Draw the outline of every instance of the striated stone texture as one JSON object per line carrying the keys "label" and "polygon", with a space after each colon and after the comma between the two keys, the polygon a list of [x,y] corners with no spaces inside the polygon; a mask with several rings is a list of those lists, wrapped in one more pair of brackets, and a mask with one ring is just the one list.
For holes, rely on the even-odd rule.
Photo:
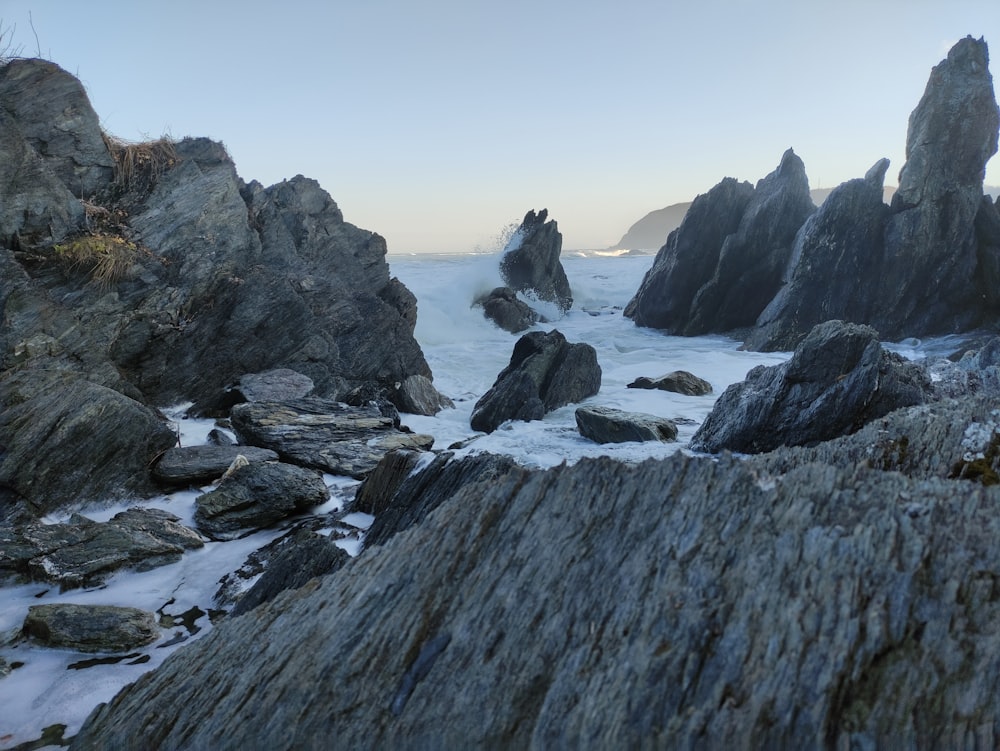
{"label": "striated stone texture", "polygon": [[460,491],[425,519],[352,567],[351,576],[327,577],[256,609],[253,616],[225,622],[95,711],[75,739],[78,747],[202,747],[258,745],[276,749],[314,746],[335,737],[343,747],[583,747],[830,748],[898,746],[993,747],[1000,737],[1000,595],[999,516],[1000,490],[942,479],[914,480],[897,473],[807,464],[780,476],[724,456],[718,461],[679,456],[631,467],[600,459],[542,472],[519,471]]}
{"label": "striated stone texture", "polygon": [[785,152],[776,170],[758,182],[755,188],[727,177],[707,194],[696,198],[680,227],[669,236],[638,291],[624,311],[639,325],[661,328],[673,334],[694,335],[731,331],[752,325],[779,288],[792,252],[793,239],[804,221],[814,210],[802,160],[790,149]]}
{"label": "striated stone texture", "polygon": [[150,644],[161,636],[154,614],[134,608],[102,605],[60,604],[31,606],[23,625],[23,633],[44,646],[63,649],[72,649],[83,652],[123,652]]}
{"label": "striated stone texture", "polygon": [[728,386],[692,439],[691,448],[696,451],[716,452],[726,450],[744,453],[758,453],[779,447],[816,443],[855,431],[863,425],[896,409],[922,403],[932,398],[930,379],[923,368],[883,349],[876,331],[869,327],[829,320],[813,328],[788,361],[777,366],[758,366],[749,371],[744,381]]}

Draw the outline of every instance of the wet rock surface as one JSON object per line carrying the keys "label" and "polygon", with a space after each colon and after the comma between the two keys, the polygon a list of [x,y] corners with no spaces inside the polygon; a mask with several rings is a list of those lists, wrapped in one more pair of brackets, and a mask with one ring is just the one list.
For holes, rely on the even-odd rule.
{"label": "wet rock surface", "polygon": [[751,370],[744,381],[730,386],[718,399],[712,411],[692,438],[691,448],[697,451],[716,452],[726,450],[744,453],[758,453],[779,447],[815,443],[853,432],[865,424],[896,409],[929,401],[932,397],[932,387],[925,369],[881,348],[877,332],[869,327],[830,321],[813,328],[786,363],[775,366],[759,366]]}
{"label": "wet rock surface", "polygon": [[509,287],[497,287],[486,295],[477,299],[474,304],[481,306],[485,317],[491,320],[500,328],[511,333],[519,333],[533,327],[540,319],[540,315],[526,303],[518,298],[516,292]]}
{"label": "wet rock surface", "polygon": [[581,435],[598,443],[616,443],[632,441],[676,441],[678,431],[676,424],[669,419],[643,413],[630,412],[602,406],[584,406],[576,409],[575,414],[576,424]]}
{"label": "wet rock surface", "polygon": [[599,392],[601,380],[601,370],[593,347],[583,343],[569,343],[557,329],[550,332],[531,332],[521,337],[515,345],[509,364],[498,376],[493,386],[476,403],[470,421],[472,429],[491,433],[507,420],[540,420],[547,413],[564,405],[580,401]]}
{"label": "wet rock surface", "polygon": [[[563,744],[684,746],[697,737],[708,747],[742,747],[748,738],[771,747],[877,746],[934,737],[950,747],[971,736],[991,745],[1000,734],[1000,673],[989,669],[999,651],[995,586],[1000,568],[995,542],[1000,531],[997,490],[953,480],[914,480],[896,472],[805,464],[782,474],[770,474],[762,462],[677,456],[631,467],[600,459],[542,472],[513,471],[489,483],[466,486],[418,524],[367,555],[350,577],[327,577],[224,624],[93,713],[76,740],[84,746],[145,741],[168,745],[254,742],[288,748],[335,735],[345,745],[550,747]],[[269,711],[247,712],[248,701]]]}
{"label": "wet rock surface", "polygon": [[429,379],[421,375],[412,375],[395,385],[390,392],[390,399],[400,412],[429,416],[435,415],[443,409],[455,407],[453,402],[447,397],[438,392]]}
{"label": "wet rock surface", "polygon": [[32,606],[24,622],[23,629],[24,634],[39,644],[53,648],[74,649],[83,652],[123,652],[149,644],[159,638],[160,633],[154,614],[134,608],[100,605],[51,604]]}
{"label": "wet rock surface", "polygon": [[113,572],[125,568],[144,570],[176,562],[185,551],[201,548],[204,542],[198,533],[180,524],[178,517],[159,509],[133,508],[115,515],[109,522],[98,523],[76,513],[67,523],[47,524],[36,522],[19,525],[0,525],[0,571],[58,584],[64,589],[98,584]]}
{"label": "wet rock surface", "polygon": [[276,461],[279,455],[274,451],[251,446],[227,445],[207,445],[176,447],[166,450],[152,468],[152,478],[163,484],[176,486],[205,484],[219,479],[240,455],[250,462]]}
{"label": "wet rock surface", "polygon": [[385,417],[376,405],[354,407],[338,402],[311,397],[284,403],[250,403],[234,406],[231,417],[232,425],[241,442],[276,451],[283,460],[334,474],[360,478],[372,470],[386,452],[395,448],[430,449],[434,438],[425,435],[405,433],[398,430],[392,417]]}
{"label": "wet rock surface", "polygon": [[628,384],[626,388],[633,388],[657,390],[661,390],[693,396],[700,396],[712,393],[712,387],[709,382],[687,371],[673,371],[656,378],[641,376]]}
{"label": "wet rock surface", "polygon": [[196,501],[195,521],[199,530],[214,539],[232,539],[247,531],[266,527],[293,514],[324,503],[329,499],[329,492],[321,474],[316,471],[278,462],[260,462],[255,464],[236,465],[220,482],[216,488],[199,496]]}
{"label": "wet rock surface", "polygon": [[573,301],[571,288],[560,260],[562,237],[555,220],[547,220],[548,212],[544,209],[537,213],[533,210],[528,212],[514,236],[516,240],[505,251],[500,263],[500,273],[506,286],[516,292],[524,292],[536,296],[539,300],[555,303],[561,311],[569,310]]}

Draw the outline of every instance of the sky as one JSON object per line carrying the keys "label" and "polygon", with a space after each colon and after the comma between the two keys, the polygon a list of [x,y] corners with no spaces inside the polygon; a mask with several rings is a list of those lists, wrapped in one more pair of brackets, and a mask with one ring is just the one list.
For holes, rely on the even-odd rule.
{"label": "sky", "polygon": [[[0,0],[0,19],[7,43],[25,56],[47,57],[81,79],[106,131],[125,140],[203,135],[224,142],[242,178],[269,185],[300,174],[316,179],[336,200],[347,221],[385,236],[391,253],[488,250],[503,228],[532,209],[547,208],[563,234],[565,250],[612,247],[633,223],[650,211],[694,198],[728,176],[755,182],[773,170],[789,146],[804,160],[811,187],[828,188],[863,174],[882,156],[892,160],[886,182],[893,185],[904,160],[907,120],[923,92],[931,69],[958,39],[971,34],[1000,50],[1000,3],[996,0],[573,0],[270,0],[173,0],[169,3],[140,0]],[[986,184],[1000,186],[1000,164],[996,157],[987,165]]]}

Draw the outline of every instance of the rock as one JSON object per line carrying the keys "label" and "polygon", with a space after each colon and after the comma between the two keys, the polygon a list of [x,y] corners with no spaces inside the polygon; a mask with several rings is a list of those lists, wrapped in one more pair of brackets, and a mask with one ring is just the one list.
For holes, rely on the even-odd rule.
{"label": "rock", "polygon": [[14,526],[0,526],[0,570],[58,584],[64,589],[97,585],[114,572],[126,567],[141,571],[176,562],[185,551],[201,548],[204,542],[196,532],[180,524],[177,517],[163,510],[147,508],[132,508],[117,514],[108,522],[98,523],[76,514],[67,523],[47,524],[36,522]]}
{"label": "rock", "polygon": [[342,567],[350,560],[350,556],[327,536],[306,530],[299,530],[288,537],[288,541],[281,551],[272,559],[261,576],[247,592],[240,598],[231,612],[232,616],[242,615],[266,602],[273,600],[281,592],[303,586],[315,577],[328,575]]}
{"label": "rock", "polygon": [[268,448],[277,452],[282,460],[334,474],[361,478],[371,471],[386,452],[394,448],[429,449],[433,444],[433,436],[403,433],[394,427],[392,418],[383,416],[377,406],[356,407],[312,397],[285,403],[248,403],[234,406],[231,419],[233,428],[242,443]]}
{"label": "rock", "polygon": [[515,345],[509,364],[498,376],[491,389],[478,400],[473,410],[470,422],[473,429],[490,433],[506,421],[512,419],[529,421],[542,419],[546,413],[570,403],[577,402],[595,394],[600,390],[601,372],[594,348],[584,343],[570,344],[558,330],[547,332],[531,332],[521,337]]}
{"label": "rock", "polygon": [[676,440],[678,432],[677,427],[671,420],[644,413],[629,412],[602,406],[585,406],[576,408],[575,415],[577,427],[582,436],[598,443],[616,443],[632,441],[659,441],[670,442]]}
{"label": "rock", "polygon": [[881,184],[888,163],[879,161],[863,180],[843,185],[835,206],[829,206],[832,196],[798,237],[786,286],[757,321],[763,331],[751,335],[746,346],[757,349],[789,349],[813,325],[833,317],[873,325],[887,340],[968,330],[995,319],[1000,313],[1000,240],[991,229],[994,210],[983,198],[985,163],[996,153],[1000,118],[988,65],[986,42],[968,37],[954,45],[947,58],[932,70],[924,95],[910,117],[904,166],[889,209],[882,204]]}
{"label": "rock", "polygon": [[500,263],[500,272],[506,286],[517,292],[531,293],[540,300],[556,304],[561,311],[566,312],[572,305],[572,292],[560,260],[562,237],[554,220],[546,221],[548,212],[545,208],[537,214],[534,210],[529,211],[505,250]]}
{"label": "rock", "polygon": [[786,363],[775,366],[757,366],[747,373],[746,380],[728,387],[691,441],[691,450],[711,452],[726,450],[744,453],[758,453],[782,446],[805,445],[826,440],[855,431],[865,424],[896,409],[922,403],[930,399],[932,391],[929,379],[921,367],[881,348],[877,332],[869,327],[830,321],[813,328]]}
{"label": "rock", "polygon": [[79,605],[62,603],[56,604],[31,606],[23,625],[23,632],[32,639],[43,646],[87,652],[123,652],[147,645],[158,639],[160,634],[154,614],[134,608],[102,605]]}
{"label": "rock", "polygon": [[104,139],[98,116],[94,110],[80,81],[52,62],[36,58],[11,60],[0,67],[0,100],[13,118],[26,141],[43,160],[47,168],[76,198],[90,198],[108,188],[114,176],[114,162]]}
{"label": "rock", "polygon": [[378,517],[386,509],[399,487],[414,471],[423,459],[433,455],[413,450],[400,449],[387,452],[358,488],[355,498],[354,509]]}
{"label": "rock", "polygon": [[693,203],[680,227],[671,233],[624,314],[637,323],[688,336],[731,331],[752,325],[782,284],[782,275],[791,257],[793,240],[802,223],[815,211],[802,161],[790,148],[785,152],[776,170],[758,182],[755,188],[728,178]]}
{"label": "rock", "polygon": [[518,298],[515,291],[509,287],[497,287],[488,294],[477,299],[473,304],[482,306],[484,316],[501,328],[511,333],[519,333],[533,327],[540,319],[540,315],[526,303]]}
{"label": "rock", "polygon": [[759,317],[756,329],[750,332],[745,342],[745,348],[756,350],[790,350],[796,347],[811,327],[828,320],[838,319],[862,323],[878,320],[876,309],[887,302],[880,298],[889,292],[880,287],[887,266],[892,263],[886,252],[884,241],[885,223],[890,210],[883,201],[883,181],[889,162],[883,158],[869,170],[864,179],[851,180],[834,189],[816,213],[809,218],[796,238],[791,265],[791,277]]}
{"label": "rock", "polygon": [[47,513],[83,500],[106,501],[152,495],[155,491],[148,468],[157,455],[175,444],[177,436],[153,410],[118,392],[91,382],[69,372],[36,372],[18,368],[0,376],[0,445],[6,449],[0,453],[0,485],[9,487],[28,500],[37,513]]}
{"label": "rock", "polygon": [[467,486],[481,484],[485,487],[507,475],[517,465],[509,456],[481,453],[457,459],[452,452],[441,452],[430,462],[414,470],[394,489],[386,486],[383,496],[372,498],[372,507],[380,509],[365,535],[365,551],[383,545],[395,535],[421,522],[448,499]]}
{"label": "rock", "polygon": [[948,747],[992,746],[1000,735],[1000,672],[980,668],[1000,655],[1000,603],[992,595],[1000,570],[996,554],[1000,491],[947,480],[914,480],[897,473],[809,464],[770,478],[756,468],[758,462],[678,456],[631,467],[602,458],[544,471],[514,470],[493,482],[466,486],[415,527],[374,551],[347,576],[326,577],[255,609],[253,617],[227,620],[93,712],[74,739],[79,747],[307,747],[334,738],[345,747],[531,747],[880,748],[935,738]]}
{"label": "rock", "polygon": [[686,371],[673,371],[657,378],[651,378],[642,376],[627,385],[627,388],[655,389],[693,396],[700,396],[711,394],[713,389],[709,382]]}
{"label": "rock", "polygon": [[244,456],[249,462],[277,461],[279,457],[275,451],[250,446],[228,445],[202,445],[186,447],[174,447],[164,452],[152,469],[152,477],[159,482],[170,485],[200,485],[219,479],[238,456]]}
{"label": "rock", "polygon": [[238,403],[260,401],[270,402],[297,399],[307,396],[313,391],[314,383],[309,377],[288,368],[279,368],[260,373],[243,375],[234,383],[212,398],[192,408],[191,412],[198,415],[217,417],[227,416],[231,407]]}
{"label": "rock", "polygon": [[236,446],[237,445],[233,438],[227,433],[217,428],[213,428],[206,436],[206,441],[207,445],[222,447]]}
{"label": "rock", "polygon": [[237,467],[221,481],[216,488],[199,496],[196,501],[195,521],[200,531],[215,539],[233,539],[248,530],[264,528],[293,514],[329,501],[329,492],[321,474],[315,471],[278,462],[260,462]]}
{"label": "rock", "polygon": [[443,409],[455,407],[453,402],[447,397],[439,393],[434,387],[431,381],[422,375],[413,375],[408,377],[396,386],[390,395],[395,406],[403,413],[431,416],[435,415]]}

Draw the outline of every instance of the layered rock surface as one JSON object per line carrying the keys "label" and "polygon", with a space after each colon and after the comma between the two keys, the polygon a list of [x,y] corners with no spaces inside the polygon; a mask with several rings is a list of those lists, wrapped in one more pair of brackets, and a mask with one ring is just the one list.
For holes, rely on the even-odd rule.
{"label": "layered rock surface", "polygon": [[994,625],[1000,617],[997,490],[955,480],[911,479],[898,473],[807,464],[777,476],[758,464],[678,456],[629,468],[603,459],[537,473],[518,470],[460,491],[424,520],[373,552],[347,576],[328,576],[227,622],[132,685],[92,715],[74,742],[80,747],[264,745],[275,748],[303,747],[334,736],[345,746],[429,747],[688,746],[696,739],[707,747],[817,747],[912,745],[929,738],[950,747],[992,746],[1000,736],[1000,634]]}
{"label": "layered rock surface", "polygon": [[791,254],[795,233],[814,209],[802,160],[789,148],[775,171],[759,181],[755,188],[727,177],[707,194],[696,198],[680,227],[671,233],[638,291],[624,311],[639,325],[661,328],[673,334],[698,335],[713,332],[726,332],[752,325],[779,288]]}
{"label": "layered rock surface", "polygon": [[[0,422],[0,488],[37,513],[80,501],[149,494],[147,465],[172,443],[151,405],[210,401],[245,375],[290,368],[312,383],[318,396],[337,398],[362,384],[390,390],[410,377],[432,375],[412,335],[416,313],[415,298],[398,280],[390,278],[383,238],[345,222],[335,202],[315,181],[299,176],[267,188],[242,182],[222,144],[203,139],[124,144],[104,136],[80,82],[53,64],[39,60],[14,60],[0,67],[0,402],[3,406]],[[29,429],[71,409],[76,430],[41,433]],[[131,412],[128,427],[104,415]]]}
{"label": "layered rock surface", "polygon": [[564,312],[572,306],[572,292],[560,259],[562,237],[554,220],[547,220],[548,212],[544,208],[541,212],[529,211],[513,236],[510,247],[506,248],[500,263],[500,272],[505,284],[515,292],[529,293],[544,301],[554,303]]}

